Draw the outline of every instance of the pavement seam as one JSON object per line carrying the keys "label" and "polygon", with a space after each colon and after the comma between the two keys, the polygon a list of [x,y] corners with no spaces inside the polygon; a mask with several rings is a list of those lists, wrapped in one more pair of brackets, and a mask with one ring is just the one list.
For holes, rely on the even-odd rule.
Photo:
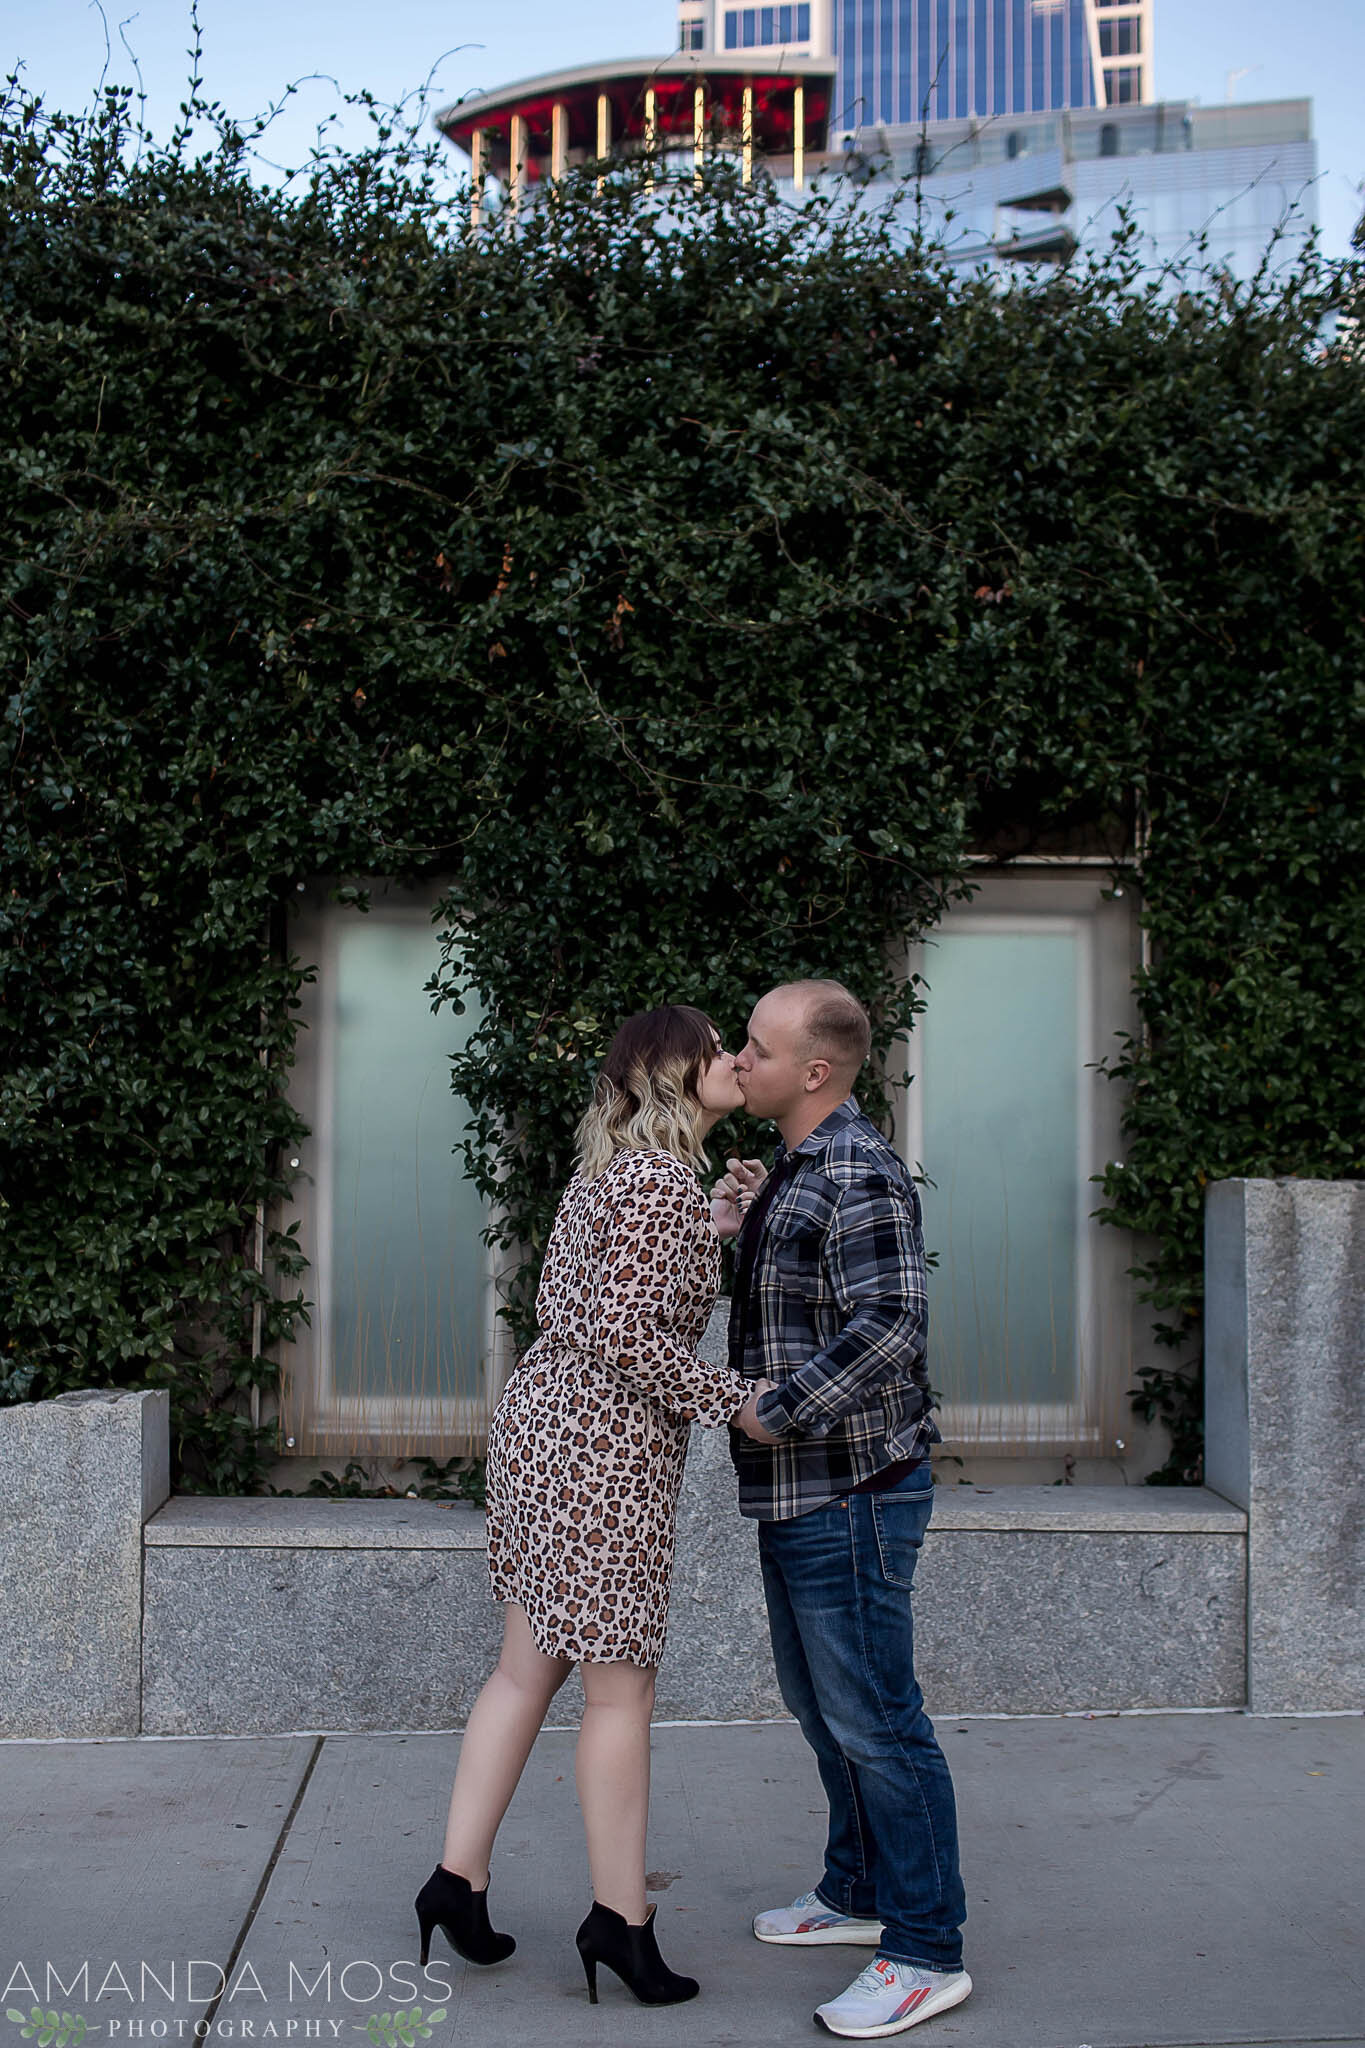
{"label": "pavement seam", "polygon": [[320,1735],[314,1738],[314,1745],[289,1808],[281,1825],[275,1842],[223,1969],[224,1984],[207,2009],[201,2022],[203,2039],[208,2039],[219,2006],[231,1980],[232,1972],[246,1942],[310,1782],[326,1738]]}

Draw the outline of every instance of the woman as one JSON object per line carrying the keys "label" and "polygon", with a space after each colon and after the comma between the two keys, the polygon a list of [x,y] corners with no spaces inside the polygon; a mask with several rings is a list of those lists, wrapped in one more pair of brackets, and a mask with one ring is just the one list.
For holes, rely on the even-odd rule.
{"label": "woman", "polygon": [[718,1200],[714,1217],[696,1177],[706,1133],[743,1101],[732,1058],[703,1012],[668,1005],[628,1019],[612,1042],[578,1133],[578,1167],[557,1209],[537,1301],[539,1335],[509,1380],[491,1423],[488,1460],[488,1557],[494,1597],[505,1605],[502,1655],[469,1716],[454,1783],[442,1860],[416,1901],[425,1964],[432,1928],[440,1924],[460,1955],[483,1964],[504,1960],[516,1944],[489,1924],[486,1899],[492,1843],[554,1694],[578,1663],[586,1701],[576,1752],[577,1781],[595,1900],[576,1937],[593,2003],[598,1962],[606,1963],[647,2004],[667,2004],[696,1996],[698,1982],[670,1971],[659,1955],[645,1884],[650,1715],[665,1632],[677,1505],[690,1423],[723,1426],[756,1390],[739,1373],[702,1362],[695,1349],[719,1289],[721,1232],[738,1228],[734,1201]]}

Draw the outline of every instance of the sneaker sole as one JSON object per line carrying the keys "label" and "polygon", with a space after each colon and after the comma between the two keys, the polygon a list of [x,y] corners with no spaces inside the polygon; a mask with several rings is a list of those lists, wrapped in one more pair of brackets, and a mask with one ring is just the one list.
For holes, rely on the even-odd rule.
{"label": "sneaker sole", "polygon": [[825,2031],[840,2037],[862,2039],[887,2037],[906,2030],[964,2002],[973,1989],[972,1980],[964,1972],[961,1982],[931,1995],[912,2013],[899,2020],[871,2027],[832,2026],[817,2009],[813,2016],[815,2022]]}
{"label": "sneaker sole", "polygon": [[752,1930],[757,1940],[772,1945],[797,1946],[850,1945],[877,1947],[882,1940],[884,1929],[880,1923],[855,1923],[843,1927],[833,1926],[801,1933],[795,1932],[784,1934],[760,1932],[756,1924]]}

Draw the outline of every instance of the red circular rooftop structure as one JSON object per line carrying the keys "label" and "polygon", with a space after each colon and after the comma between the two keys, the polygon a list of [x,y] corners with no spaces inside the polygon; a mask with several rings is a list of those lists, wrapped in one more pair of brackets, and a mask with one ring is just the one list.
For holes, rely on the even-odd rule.
{"label": "red circular rooftop structure", "polygon": [[803,185],[806,156],[826,151],[835,73],[833,60],[785,55],[755,63],[756,52],[728,55],[678,50],[665,57],[615,61],[546,74],[456,104],[435,115],[437,127],[470,157],[474,175],[473,213],[479,217],[484,176],[496,176],[514,206],[523,189],[575,167],[621,156],[691,151],[698,171],[705,155],[718,147],[738,150],[747,182],[756,160],[788,160],[795,184]]}

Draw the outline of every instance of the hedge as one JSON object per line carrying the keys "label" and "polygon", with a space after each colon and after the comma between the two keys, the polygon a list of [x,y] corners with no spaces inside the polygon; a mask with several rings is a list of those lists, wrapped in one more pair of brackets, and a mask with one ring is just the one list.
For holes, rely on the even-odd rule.
{"label": "hedge", "polygon": [[968,853],[1085,829],[1140,898],[1151,954],[1137,986],[1143,1031],[1112,1064],[1127,1101],[1125,1156],[1095,1193],[1109,1223],[1151,1241],[1141,1280],[1173,1355],[1140,1395],[1177,1426],[1167,1478],[1195,1477],[1202,1188],[1215,1176],[1361,1173],[1365,910],[1365,366],[1327,337],[1333,308],[1360,303],[1360,267],[1304,258],[1242,285],[1210,269],[1150,280],[1130,225],[1102,258],[1008,280],[960,275],[888,214],[826,196],[798,210],[718,166],[699,193],[623,170],[569,180],[546,202],[472,229],[402,130],[266,188],[227,117],[208,150],[131,134],[126,96],[65,119],[11,89],[0,137],[4,512],[3,1101],[0,1105],[0,1399],[22,1401],[93,1383],[171,1388],[180,1485],[249,1491],[274,1443],[249,1417],[309,1296],[297,1243],[273,1227],[257,1273],[254,1218],[285,1196],[300,1125],[284,1094],[303,967],[290,951],[287,904],[308,877],[442,877],[451,950],[433,1000],[478,993],[485,1017],[452,1078],[472,1106],[471,1165],[530,1255],[513,1308],[521,1328],[590,1068],[620,1014],[663,999],[702,1001],[733,1032],[775,978],[835,970],[873,1001],[883,1046],[916,1009],[897,951],[972,883]]}

